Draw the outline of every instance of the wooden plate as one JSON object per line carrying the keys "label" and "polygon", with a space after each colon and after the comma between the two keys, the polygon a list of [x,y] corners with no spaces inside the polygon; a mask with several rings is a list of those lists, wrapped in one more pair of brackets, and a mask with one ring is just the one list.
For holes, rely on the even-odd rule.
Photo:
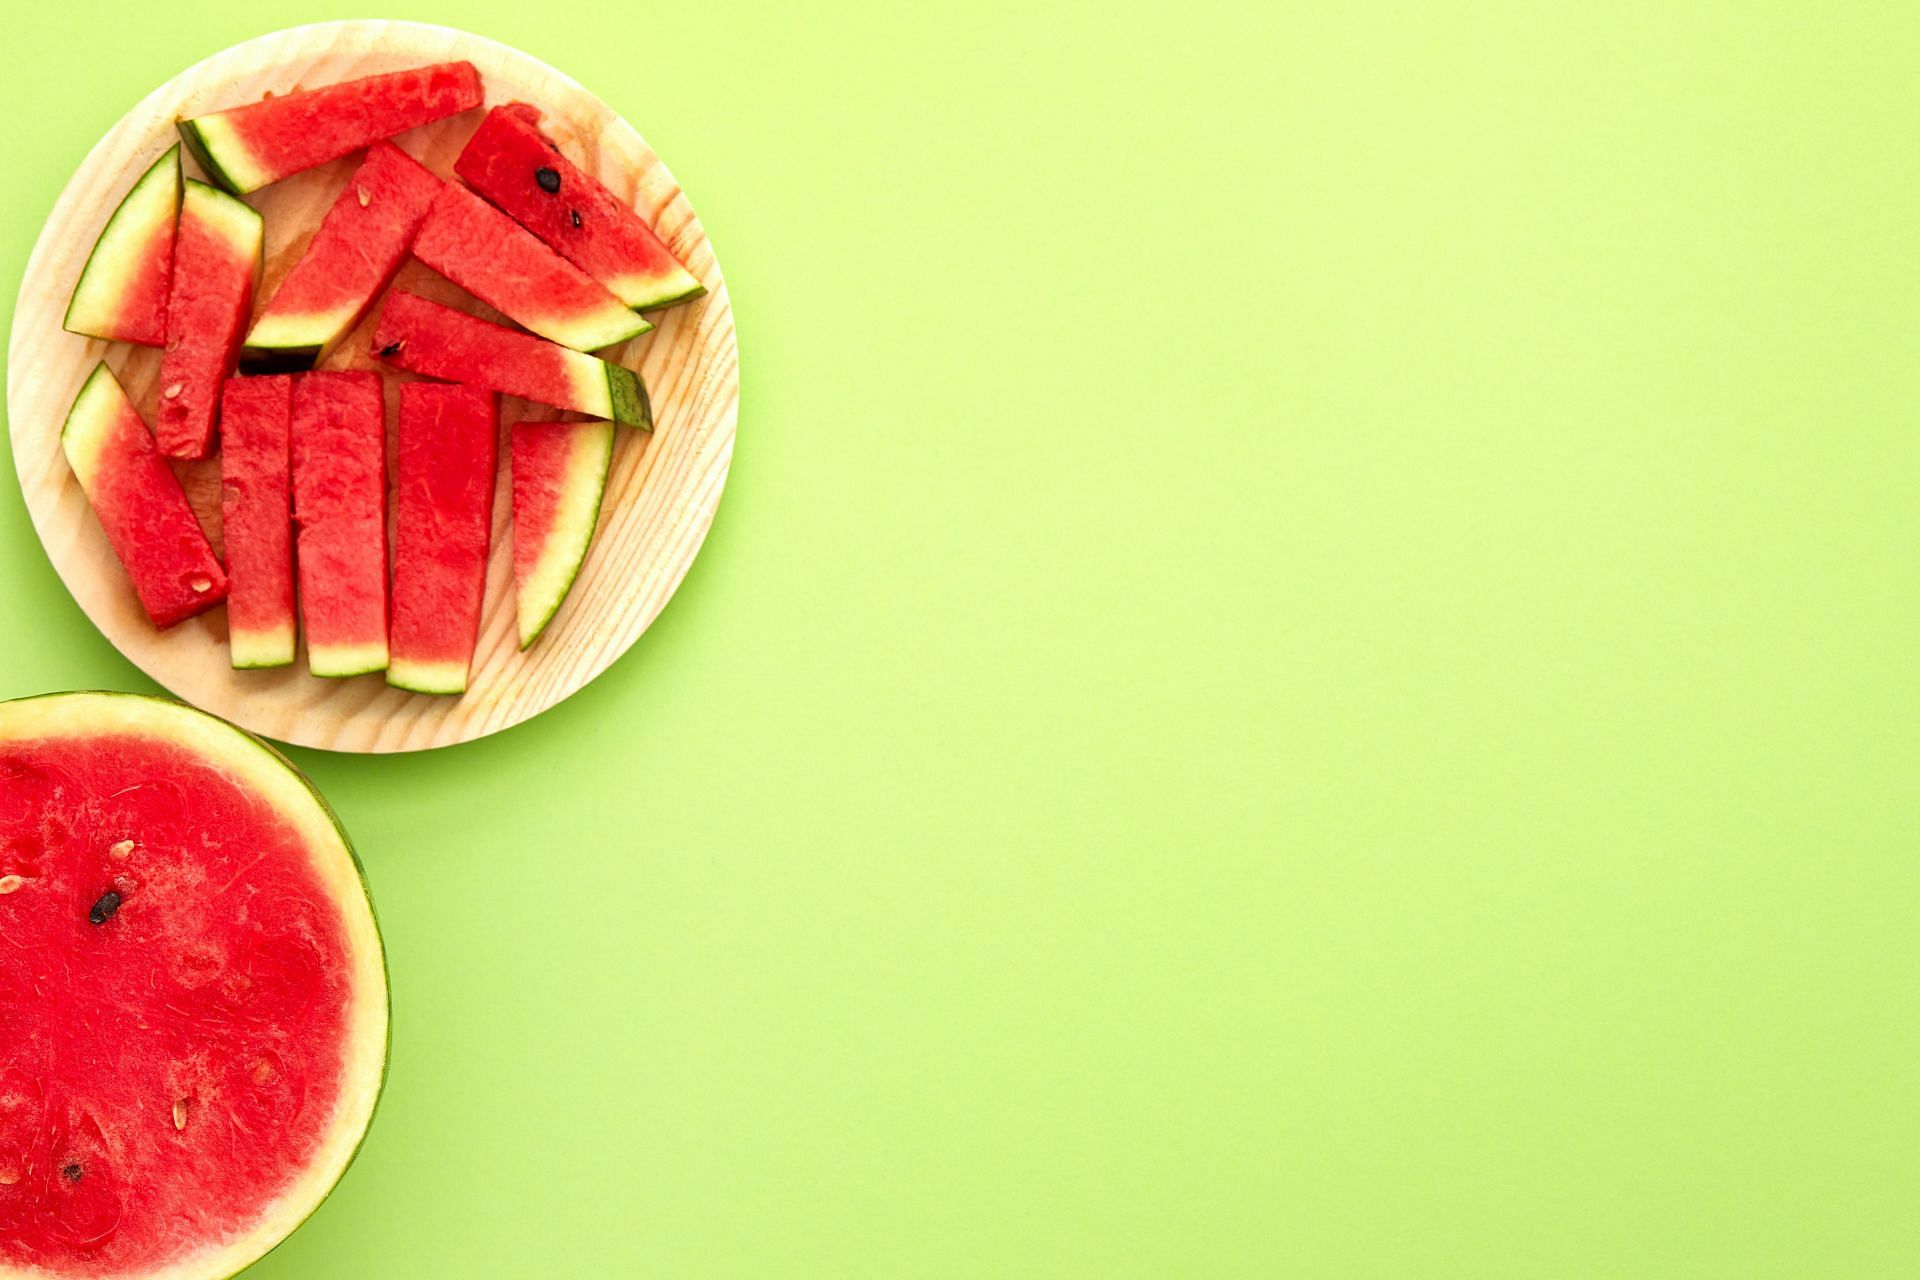
{"label": "wooden plate", "polygon": [[[192,67],[150,94],[96,144],[60,197],[31,255],[16,305],[9,355],[8,407],[15,466],[36,530],[56,569],[86,614],[126,657],[177,696],[264,735],[304,746],[358,752],[408,751],[474,739],[524,721],[583,687],[629,648],[660,612],[684,576],[714,517],[729,468],[739,401],[737,349],[727,289],[701,224],[670,173],[635,130],[580,85],[524,53],[461,31],[409,22],[343,21],[285,30],[237,45]],[[530,652],[516,650],[507,467],[502,467],[482,632],[468,693],[455,699],[391,689],[379,675],[339,681],[308,676],[303,662],[278,671],[236,672],[229,668],[224,607],[161,633],[150,626],[62,454],[57,433],[89,369],[105,357],[151,422],[159,351],[81,338],[60,328],[68,298],[97,234],[132,181],[175,139],[174,120],[280,93],[412,65],[455,59],[471,60],[482,73],[488,103],[527,100],[546,112],[544,126],[569,155],[642,211],[709,290],[702,299],[652,314],[656,330],[606,355],[644,373],[656,411],[653,435],[621,428],[597,537],[566,604]],[[359,159],[355,156],[285,180],[247,197],[266,217],[266,265],[258,306],[291,268]],[[399,136],[398,145],[444,176],[482,115],[478,110]],[[179,468],[193,505],[220,547],[218,459]],[[399,285],[499,318],[414,262],[400,274]],[[369,367],[370,319],[327,360],[326,367]],[[506,398],[501,423],[556,414]],[[390,430],[398,398],[389,392]]]}

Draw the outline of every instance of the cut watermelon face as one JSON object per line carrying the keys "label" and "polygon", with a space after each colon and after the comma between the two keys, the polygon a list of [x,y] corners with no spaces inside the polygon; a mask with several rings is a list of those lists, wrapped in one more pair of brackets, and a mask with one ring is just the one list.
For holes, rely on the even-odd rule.
{"label": "cut watermelon face", "polygon": [[584,352],[622,343],[653,328],[608,290],[504,214],[462,187],[448,183],[438,196],[413,248],[415,258],[527,329],[554,342]]}
{"label": "cut watermelon face", "polygon": [[324,217],[319,231],[248,333],[240,364],[249,372],[305,371],[322,359],[362,318],[376,296],[391,282],[442,184],[431,172],[389,142],[374,146]]}
{"label": "cut watermelon face", "polygon": [[521,332],[495,325],[404,291],[395,291],[384,304],[373,341],[373,354],[397,367],[447,381],[466,382],[552,406],[651,429],[651,411],[644,385],[632,370]]}
{"label": "cut watermelon face", "polygon": [[520,422],[511,430],[511,465],[514,574],[520,648],[526,650],[540,637],[569,593],[593,539],[613,455],[614,425],[601,422]]}
{"label": "cut watermelon face", "polygon": [[160,371],[160,394],[155,434],[164,455],[186,460],[204,458],[212,450],[220,394],[226,378],[233,372],[262,264],[263,228],[261,216],[244,202],[191,179],[185,185],[167,307],[167,340]]}
{"label": "cut watermelon face", "polygon": [[295,647],[295,607],[290,510],[290,444],[292,379],[280,376],[229,380],[223,393],[222,510],[229,578],[228,619],[232,667],[239,669],[277,667],[293,663]]}
{"label": "cut watermelon face", "polygon": [[131,695],[80,692],[0,704],[0,1001],[0,1276],[189,1279],[230,1276],[260,1258],[310,1216],[343,1174],[365,1136],[384,1080],[389,1004],[382,945],[357,860],[329,809],[299,774],[270,747],[215,718],[175,703]]}
{"label": "cut watermelon face", "polygon": [[387,530],[384,398],[380,376],[371,371],[311,373],[298,378],[293,389],[292,476],[299,603],[312,675],[346,677],[383,670],[388,664]]}
{"label": "cut watermelon face", "polygon": [[401,387],[398,435],[396,546],[393,581],[391,661],[387,673],[388,684],[422,693],[457,694],[465,692],[480,626],[491,534],[497,455],[497,421],[494,394],[480,387],[418,382]]}
{"label": "cut watermelon face", "polygon": [[516,103],[492,109],[455,163],[456,173],[481,195],[603,285],[629,307],[637,309],[661,307],[697,297],[706,291],[700,281],[679,261],[635,210],[592,176],[569,161],[539,129],[540,112],[528,104]]}
{"label": "cut watermelon face", "polygon": [[83,269],[72,296],[63,327],[78,335],[158,347],[166,342],[165,320],[175,233],[183,192],[178,145],[168,150],[138,180],[109,219]]}
{"label": "cut watermelon face", "polygon": [[127,574],[144,609],[156,627],[165,628],[209,609],[228,596],[228,580],[186,498],[178,479],[160,456],[144,421],[105,362],[98,365],[76,398],[61,433],[62,449]]}
{"label": "cut watermelon face", "polygon": [[178,122],[182,139],[213,181],[234,194],[245,194],[300,171],[343,157],[396,134],[479,106],[483,95],[478,71],[468,62],[451,62],[373,76],[267,99],[242,107]]}

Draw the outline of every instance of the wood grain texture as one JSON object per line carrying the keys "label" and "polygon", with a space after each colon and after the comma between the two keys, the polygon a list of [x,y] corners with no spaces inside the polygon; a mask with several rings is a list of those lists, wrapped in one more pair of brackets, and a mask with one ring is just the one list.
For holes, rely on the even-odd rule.
{"label": "wood grain texture", "polygon": [[[291,29],[237,45],[192,67],[148,96],[97,144],[62,194],[32,253],[16,306],[9,355],[8,408],[15,465],[38,536],[78,604],[123,654],[175,695],[264,735],[303,746],[355,752],[405,752],[474,739],[521,722],[582,688],[630,647],[664,607],[690,566],[714,517],[729,469],[738,409],[738,358],[727,288],[703,228],[672,176],[636,131],[577,83],[523,53],[467,33],[410,22],[346,21]],[[78,337],[60,329],[66,302],[94,240],[126,188],[175,139],[174,120],[291,90],[451,58],[471,60],[483,74],[488,104],[524,99],[543,108],[547,130],[572,158],[637,207],[709,290],[700,300],[651,314],[656,330],[605,355],[644,373],[657,417],[653,435],[621,429],[598,534],[571,595],[542,639],[526,654],[517,651],[512,590],[509,475],[501,468],[482,632],[469,691],[459,699],[405,693],[375,675],[340,681],[311,677],[302,662],[278,671],[235,672],[228,666],[225,608],[159,633],[149,625],[61,453],[57,433],[86,373],[104,356],[151,422],[160,352]],[[266,217],[266,269],[256,311],[292,266],[360,158],[355,156],[283,181],[247,197]],[[443,177],[479,121],[479,110],[399,136],[398,144]],[[220,547],[218,459],[178,468],[197,512]],[[415,263],[408,263],[397,284],[497,320],[501,318]],[[332,368],[369,367],[371,317],[325,363]],[[558,416],[550,410],[505,398],[501,427],[521,418]],[[397,393],[389,388],[389,428],[397,415]]]}

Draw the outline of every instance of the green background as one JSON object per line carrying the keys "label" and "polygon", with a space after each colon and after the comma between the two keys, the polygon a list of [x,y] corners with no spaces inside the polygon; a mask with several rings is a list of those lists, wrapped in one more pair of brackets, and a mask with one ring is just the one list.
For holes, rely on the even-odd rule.
{"label": "green background", "polygon": [[[417,5],[408,13],[489,34],[563,67],[636,122],[676,171],[716,239],[737,303],[745,382],[737,464],[713,537],[674,604],[628,658],[562,708],[495,739],[414,759],[295,754],[337,805],[368,859],[391,949],[397,1018],[392,1080],[369,1146],[336,1196],[259,1277],[1885,1277],[1920,1274],[1915,812],[1920,171],[1920,16],[1910,4],[1698,3],[768,5],[712,0],[695,5]],[[13,7],[3,267],[10,292],[52,200],[92,142],[147,89],[209,51],[328,9],[182,1]],[[48,568],[10,483],[0,498],[0,694],[146,683],[89,627]]]}

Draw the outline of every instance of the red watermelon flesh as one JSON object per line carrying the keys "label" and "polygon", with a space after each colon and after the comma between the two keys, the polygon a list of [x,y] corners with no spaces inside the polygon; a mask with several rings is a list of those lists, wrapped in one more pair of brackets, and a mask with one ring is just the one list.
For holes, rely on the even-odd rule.
{"label": "red watermelon flesh", "polygon": [[167,314],[167,342],[160,369],[160,395],[155,434],[164,455],[185,460],[205,458],[212,448],[220,393],[231,372],[245,331],[262,262],[263,228],[260,215],[240,200],[201,183],[187,181],[176,240]]}
{"label": "red watermelon flesh", "polygon": [[360,320],[376,296],[391,282],[443,182],[393,144],[383,142],[373,147],[326,214],[315,237],[252,326],[240,359],[249,371],[306,370],[326,355]]}
{"label": "red watermelon flesh", "polygon": [[343,157],[399,133],[481,105],[482,89],[477,70],[468,62],[450,62],[386,73],[268,99],[250,105],[179,122],[180,135],[215,183],[241,195],[309,168]]}
{"label": "red watermelon flesh", "polygon": [[447,184],[440,192],[414,244],[413,253],[424,264],[532,332],[578,351],[591,351],[624,342],[653,327],[593,279],[504,214],[457,184]]}
{"label": "red watermelon flesh", "polygon": [[398,434],[396,545],[393,578],[391,657],[388,683],[422,693],[464,693],[478,635],[485,590],[495,488],[498,432],[494,394],[479,387],[414,381],[401,387]]}
{"label": "red watermelon flesh", "polygon": [[338,1179],[369,1122],[384,1063],[386,995],[378,937],[349,850],[312,792],[268,748],[209,717],[161,700],[109,694],[72,694],[0,704],[0,1070],[0,1275],[225,1277],[256,1259],[308,1215]]}
{"label": "red watermelon flesh", "polygon": [[300,377],[294,385],[292,427],[292,479],[300,610],[307,645],[309,670],[316,676],[344,677],[382,670],[388,664],[386,473],[384,400],[380,375],[369,371],[311,373]]}
{"label": "red watermelon flesh", "polygon": [[228,580],[186,498],[179,480],[159,455],[145,423],[105,362],[97,366],[77,397],[61,432],[62,448],[113,549],[131,579],[139,601],[156,627],[166,628],[210,608],[228,596]]}
{"label": "red watermelon flesh", "polygon": [[289,665],[294,658],[296,628],[290,507],[290,444],[292,380],[284,376],[228,380],[223,395],[222,503],[224,536],[230,582],[228,614],[231,661],[235,669]]}
{"label": "red watermelon flesh", "polygon": [[651,428],[651,412],[644,386],[633,370],[485,321],[402,290],[389,294],[373,337],[373,352],[380,358],[403,369],[443,380],[465,382],[580,413]]}
{"label": "red watermelon flesh", "polygon": [[569,161],[539,128],[540,112],[529,104],[515,103],[491,110],[455,163],[456,173],[483,196],[606,287],[626,305],[636,309],[659,307],[700,296],[705,289],[630,205],[589,174]]}

